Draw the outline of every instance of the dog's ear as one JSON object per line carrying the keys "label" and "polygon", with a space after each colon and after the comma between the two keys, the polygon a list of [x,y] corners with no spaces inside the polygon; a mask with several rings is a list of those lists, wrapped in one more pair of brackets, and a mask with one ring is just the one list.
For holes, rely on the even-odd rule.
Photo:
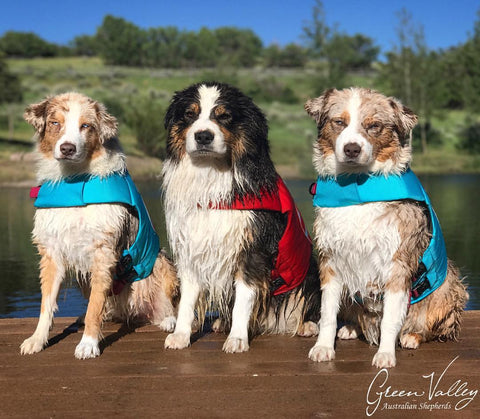
{"label": "dog's ear", "polygon": [[118,132],[118,123],[116,118],[108,113],[105,106],[101,103],[95,101],[94,104],[99,124],[98,125],[100,141],[103,143],[108,140],[117,136]]}
{"label": "dog's ear", "polygon": [[415,126],[416,126],[418,119],[417,115],[410,109],[402,104],[397,99],[393,98],[389,98],[390,105],[393,109],[397,117],[397,121],[398,131],[402,145],[404,145],[410,142],[412,131]]}
{"label": "dog's ear", "polygon": [[319,97],[309,100],[305,103],[304,107],[307,113],[316,121],[317,125],[320,125],[322,118],[323,113],[324,115],[325,106],[329,97],[334,91],[336,89],[328,89]]}
{"label": "dog's ear", "polygon": [[44,131],[45,127],[48,106],[51,98],[49,97],[38,103],[29,105],[25,110],[23,116],[26,122],[30,123],[34,127],[36,131],[40,133]]}

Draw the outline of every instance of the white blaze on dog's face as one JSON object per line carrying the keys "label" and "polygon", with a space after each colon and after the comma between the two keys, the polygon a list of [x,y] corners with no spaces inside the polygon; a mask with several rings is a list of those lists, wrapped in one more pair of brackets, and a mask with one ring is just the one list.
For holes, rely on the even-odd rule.
{"label": "white blaze on dog's face", "polygon": [[364,135],[364,130],[362,130],[361,109],[361,99],[358,92],[354,92],[347,102],[333,110],[332,121],[336,130],[339,134],[335,141],[335,154],[338,162],[347,164],[364,165],[370,164],[373,159],[373,146]]}
{"label": "white blaze on dog's face", "polygon": [[417,117],[397,100],[393,98],[388,98],[372,90],[359,88],[353,88],[342,90],[329,90],[320,97],[306,102],[305,109],[316,120],[318,129],[318,137],[314,149],[314,166],[321,175],[336,175],[342,173],[375,172],[388,173],[399,173],[407,167],[411,159],[410,134],[417,121]]}
{"label": "white blaze on dog's face", "polygon": [[30,106],[25,110],[24,118],[36,128],[38,139],[38,150],[45,156],[67,164],[81,164],[91,160],[104,152],[103,144],[106,140],[115,136],[117,132],[117,124],[115,118],[108,114],[103,106],[87,97],[77,93],[68,93],[49,98],[41,102]]}
{"label": "white blaze on dog's face", "polygon": [[190,113],[191,118],[197,118],[186,132],[186,152],[192,156],[212,154],[222,156],[227,152],[227,147],[224,135],[217,122],[213,120],[218,112],[217,107],[217,103],[220,93],[216,86],[209,86],[201,85],[198,90],[199,101],[198,118],[195,114],[195,109],[190,109],[186,111]]}

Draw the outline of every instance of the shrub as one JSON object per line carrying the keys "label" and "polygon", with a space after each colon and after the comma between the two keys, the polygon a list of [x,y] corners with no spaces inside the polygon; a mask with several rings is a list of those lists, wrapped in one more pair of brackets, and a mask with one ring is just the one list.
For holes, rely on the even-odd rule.
{"label": "shrub", "polygon": [[127,124],[132,130],[136,137],[139,148],[146,154],[153,157],[164,158],[165,154],[166,133],[163,122],[165,111],[162,105],[157,101],[149,97],[144,97],[136,100],[131,103],[125,113],[125,119]]}

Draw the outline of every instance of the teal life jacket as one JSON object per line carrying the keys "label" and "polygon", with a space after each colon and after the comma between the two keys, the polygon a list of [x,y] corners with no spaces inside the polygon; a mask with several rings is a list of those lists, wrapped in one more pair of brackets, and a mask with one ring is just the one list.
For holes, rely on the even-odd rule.
{"label": "teal life jacket", "polygon": [[319,207],[335,208],[374,202],[386,201],[409,200],[421,202],[428,208],[432,235],[429,245],[420,259],[419,268],[412,281],[411,304],[422,300],[434,291],[444,282],[447,272],[447,257],[445,243],[440,224],[431,204],[429,197],[414,173],[409,169],[400,175],[391,175],[387,177],[382,175],[360,174],[347,174],[334,177],[318,177],[317,182],[312,184],[310,192],[313,196],[313,205]]}
{"label": "teal life jacket", "polygon": [[[137,234],[134,242],[128,249],[124,249],[121,258],[116,267],[115,279],[125,284],[144,279],[151,274],[160,249],[160,243],[143,200],[128,172],[124,174],[115,173],[106,177],[80,175],[68,178],[58,182],[49,181],[36,188],[32,188],[30,196],[36,198],[34,205],[37,208],[50,208],[81,207],[93,204],[119,203],[134,207],[139,217],[139,225]],[[116,294],[122,290],[118,287],[118,292],[113,292]]]}

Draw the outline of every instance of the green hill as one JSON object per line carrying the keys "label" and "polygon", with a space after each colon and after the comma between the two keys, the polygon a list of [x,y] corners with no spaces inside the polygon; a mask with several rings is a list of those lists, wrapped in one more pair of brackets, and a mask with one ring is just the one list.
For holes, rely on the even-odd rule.
{"label": "green hill", "polygon": [[[7,59],[10,71],[20,77],[23,93],[23,103],[0,106],[0,158],[3,162],[0,171],[0,183],[9,180],[21,180],[33,171],[30,163],[20,164],[22,153],[32,149],[32,129],[21,118],[26,105],[40,100],[47,95],[73,90],[81,92],[105,103],[107,107],[120,121],[120,138],[127,154],[134,157],[149,155],[139,147],[138,133],[135,129],[135,111],[144,113],[148,121],[156,120],[155,130],[162,131],[163,114],[174,91],[182,89],[192,83],[207,80],[216,80],[228,82],[237,86],[253,98],[266,114],[269,121],[272,156],[276,165],[291,176],[313,177],[311,161],[311,146],[316,134],[315,125],[303,109],[304,102],[318,90],[315,81],[318,68],[311,66],[301,70],[256,68],[250,69],[198,69],[186,70],[154,69],[105,66],[99,58],[61,58]],[[458,152],[459,134],[469,121],[479,120],[479,115],[468,115],[463,111],[443,111],[435,114],[431,124],[441,135],[442,143],[430,145],[426,155],[415,149],[414,168],[419,172],[480,172],[480,156]],[[348,78],[348,84],[376,88],[374,74],[353,75]],[[148,174],[149,170],[157,171],[158,164],[151,164],[152,169],[142,170],[142,176]],[[25,170],[18,167],[23,165]]]}

